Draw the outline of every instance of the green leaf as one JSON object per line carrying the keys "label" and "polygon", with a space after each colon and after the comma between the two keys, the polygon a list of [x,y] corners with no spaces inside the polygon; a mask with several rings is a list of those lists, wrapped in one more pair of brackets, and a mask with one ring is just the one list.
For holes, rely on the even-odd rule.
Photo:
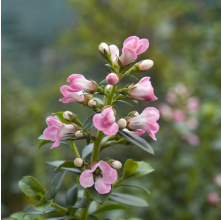
{"label": "green leaf", "polygon": [[[108,84],[106,79],[102,80],[98,85],[101,85],[99,86],[104,85]],[[110,66],[110,68],[111,68],[111,67]]]}
{"label": "green leaf", "polygon": [[83,131],[85,131],[89,130],[94,127],[93,120],[93,116],[98,113],[100,112],[96,112],[94,113],[87,118],[83,126]]}
{"label": "green leaf", "polygon": [[96,216],[92,215],[89,215],[88,218],[88,220],[99,220]]}
{"label": "green leaf", "polygon": [[43,146],[44,145],[45,145],[49,143],[54,143],[52,141],[48,140],[41,140],[39,144],[39,148]]}
{"label": "green leaf", "polygon": [[[64,141],[68,140],[77,139],[75,138],[70,137],[66,136],[68,137],[62,137],[61,139],[61,143]],[[40,140],[46,140],[43,135],[41,135],[37,138]],[[63,142],[63,144],[64,144],[64,143]],[[67,145],[67,144],[66,143],[66,145]]]}
{"label": "green leaf", "polygon": [[136,145],[142,149],[150,153],[150,154],[154,154],[154,152],[150,145],[142,138],[141,137],[131,133],[121,130],[119,130],[117,134],[122,137]]}
{"label": "green leaf", "polygon": [[51,165],[53,166],[58,167],[65,162],[67,161],[60,160],[58,161],[46,162],[46,164]]}
{"label": "green leaf", "polygon": [[81,174],[81,171],[79,169],[71,168],[66,168],[64,167],[60,169],[64,170],[77,174]]}
{"label": "green leaf", "polygon": [[58,173],[54,178],[52,181],[50,195],[51,193],[51,199],[54,199],[61,185],[63,180],[66,173],[66,171],[65,171]]}
{"label": "green leaf", "polygon": [[52,113],[52,115],[59,119],[62,123],[69,124],[69,122],[65,119],[63,117],[63,112],[59,112],[55,113]]}
{"label": "green leaf", "polygon": [[87,189],[89,194],[91,198],[100,204],[103,204],[105,200],[106,201],[109,197],[111,192],[110,192],[106,194],[99,194],[95,189],[93,185],[92,187],[88,188]]}
{"label": "green leaf", "polygon": [[89,155],[92,153],[94,144],[92,143],[88,145],[83,149],[82,154],[82,158],[84,158],[84,159]]}
{"label": "green leaf", "polygon": [[118,102],[121,102],[127,104],[132,107],[132,106],[134,106],[129,103],[123,100],[118,100]]}
{"label": "green leaf", "polygon": [[83,199],[75,205],[73,207],[77,209],[80,208],[85,208],[87,205],[87,201],[88,203],[86,195],[84,198],[83,196]]}
{"label": "green leaf", "polygon": [[138,104],[138,100],[132,100],[134,103]]}
{"label": "green leaf", "polygon": [[109,198],[110,200],[124,204],[134,206],[143,207],[147,207],[148,205],[148,203],[144,200],[138,197],[132,195],[121,193],[112,193]]}
{"label": "green leaf", "polygon": [[154,171],[154,170],[148,163],[141,161],[139,162],[137,162],[139,167],[138,167],[136,171],[127,177],[127,178],[138,177],[143,176],[149,173]]}
{"label": "green leaf", "polygon": [[75,166],[73,161],[66,161],[64,162],[58,166],[57,167],[55,170],[57,170],[61,168],[76,168],[76,166]]}
{"label": "green leaf", "polygon": [[96,100],[99,104],[103,104],[103,100],[99,99],[101,98],[93,97],[93,100]]}
{"label": "green leaf", "polygon": [[38,181],[33,177],[29,176],[24,176],[19,182],[19,187],[23,193],[24,193],[30,198],[34,200],[40,201],[41,200],[41,196],[39,194],[40,192],[43,196],[44,195],[46,194],[46,190],[44,190]]}
{"label": "green leaf", "polygon": [[139,166],[137,162],[135,162],[131,159],[128,159],[125,163],[123,173],[123,178],[125,179],[129,177],[131,175],[137,170]]}
{"label": "green leaf", "polygon": [[33,206],[34,209],[42,213],[44,213],[48,210],[51,205],[53,201],[54,200],[51,200],[44,202]]}
{"label": "green leaf", "polygon": [[72,188],[67,191],[66,198],[66,202],[68,207],[71,206],[72,206],[76,203],[78,194],[78,186],[76,185],[75,184]]}
{"label": "green leaf", "polygon": [[45,219],[48,220],[74,220],[74,218],[66,216],[62,217],[56,217]]}
{"label": "green leaf", "polygon": [[10,218],[18,220],[24,220],[24,213],[22,212],[15,212],[17,213],[13,213],[11,216],[10,214]]}
{"label": "green leaf", "polygon": [[[39,214],[43,214],[43,213],[36,210],[32,207],[25,211],[25,214],[34,214],[38,215]],[[44,214],[50,213],[58,211],[58,210],[52,207],[48,208],[46,212]]]}
{"label": "green leaf", "polygon": [[119,209],[128,209],[126,207],[120,204],[109,204],[105,205],[106,204],[103,205],[98,209],[94,212],[92,213],[95,214],[100,214],[100,213],[112,210]]}

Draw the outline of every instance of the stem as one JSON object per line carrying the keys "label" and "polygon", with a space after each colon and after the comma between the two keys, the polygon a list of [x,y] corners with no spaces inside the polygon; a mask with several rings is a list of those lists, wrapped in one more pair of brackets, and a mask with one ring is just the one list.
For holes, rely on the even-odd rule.
{"label": "stem", "polygon": [[69,142],[71,146],[71,148],[73,152],[74,153],[76,158],[80,158],[80,155],[74,141],[72,141],[70,140]]}
{"label": "stem", "polygon": [[87,220],[88,215],[88,211],[91,203],[92,201],[91,197],[90,196],[87,191],[87,189],[84,189],[84,196],[86,196],[88,201],[87,202],[87,206],[86,207],[81,209],[80,218],[82,220]]}
{"label": "stem", "polygon": [[95,142],[94,140],[94,146],[91,159],[91,162],[97,161],[99,158],[100,150],[100,146],[102,139],[104,135],[105,134],[101,131],[99,129],[97,135]]}
{"label": "stem", "polygon": [[120,178],[122,179],[118,179],[112,186],[114,189],[116,187],[124,181],[124,178]]}
{"label": "stem", "polygon": [[114,85],[112,88],[111,92],[108,98],[107,105],[111,105],[112,104],[112,100],[115,93],[115,90],[117,85]]}

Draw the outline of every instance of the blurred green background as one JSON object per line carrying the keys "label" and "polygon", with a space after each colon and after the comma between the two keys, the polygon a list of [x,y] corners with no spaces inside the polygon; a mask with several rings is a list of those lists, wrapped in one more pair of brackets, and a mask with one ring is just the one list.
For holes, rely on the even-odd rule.
{"label": "blurred green background", "polygon": [[[66,83],[66,78],[73,73],[84,74],[86,78],[100,82],[105,77],[108,70],[98,50],[98,45],[102,42],[117,45],[121,50],[123,42],[127,37],[135,35],[141,38],[149,38],[150,48],[143,54],[139,56],[139,60],[148,58],[153,60],[156,65],[147,72],[135,75],[140,79],[145,76],[150,76],[158,100],[154,102],[140,102],[131,107],[121,103],[116,109],[119,117],[124,117],[129,112],[135,110],[141,112],[145,107],[152,106],[156,107],[165,102],[165,94],[180,82],[185,85],[191,96],[197,96],[200,100],[200,109],[192,116],[199,121],[199,127],[192,132],[199,138],[200,142],[197,146],[193,146],[182,138],[182,124],[172,120],[159,119],[160,130],[157,134],[157,142],[152,141],[148,135],[143,135],[155,150],[155,156],[146,155],[143,151],[132,146],[118,146],[116,152],[114,148],[107,149],[103,153],[101,158],[110,157],[124,162],[127,158],[148,161],[156,170],[147,176],[135,180],[137,185],[143,186],[152,192],[152,198],[148,208],[135,208],[131,207],[126,211],[108,212],[105,217],[120,217],[126,219],[130,217],[138,217],[142,219],[166,220],[173,219],[215,220],[221,219],[221,204],[211,202],[208,198],[208,193],[215,192],[221,197],[221,187],[213,181],[215,177],[221,170],[221,36],[221,2],[217,0],[170,0],[164,1],[136,0],[66,0],[2,0],[2,217],[7,216],[13,212],[24,210],[34,204],[19,191],[17,183],[25,175],[34,175],[45,187],[49,187],[53,174],[53,168],[45,166],[45,161],[74,159],[69,148],[61,146],[52,150],[46,147],[38,148],[38,137],[46,127],[45,118],[53,112],[69,110],[78,115],[83,122],[86,116],[92,113],[90,109],[83,107],[76,103],[63,104],[57,100],[62,97],[59,88]],[[64,183],[63,191],[74,184],[74,178],[70,174]],[[127,77],[120,86],[135,82],[133,78]],[[59,198],[61,205],[65,198],[61,191]],[[79,141],[80,152],[86,141]],[[140,194],[139,190],[131,190],[136,194]],[[183,96],[181,101],[185,103]]]}

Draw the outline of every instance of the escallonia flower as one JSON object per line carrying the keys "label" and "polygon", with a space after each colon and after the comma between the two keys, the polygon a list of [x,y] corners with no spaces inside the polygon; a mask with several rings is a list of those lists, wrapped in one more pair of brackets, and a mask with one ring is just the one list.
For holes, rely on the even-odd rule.
{"label": "escallonia flower", "polygon": [[52,146],[51,148],[52,148],[56,147],[60,145],[60,139],[65,136],[73,135],[76,131],[76,127],[78,127],[73,125],[74,124],[67,124],[63,123],[55,117],[53,116],[49,116],[48,118],[47,116],[46,122],[48,126],[48,127],[44,130],[43,135],[46,140],[55,141]]}
{"label": "escallonia flower", "polygon": [[85,188],[92,187],[94,184],[94,186],[96,190],[99,194],[106,194],[110,192],[111,190],[111,184],[112,184],[116,181],[118,177],[117,172],[115,169],[111,168],[111,166],[107,163],[101,160],[102,161],[100,161],[91,167],[91,169],[88,169],[82,172],[82,173],[79,180],[81,185]]}
{"label": "escallonia flower", "polygon": [[150,81],[150,77],[143,77],[138,83],[134,85],[133,84],[126,89],[122,89],[122,91],[128,94],[128,95],[131,99],[135,99],[145,101],[153,101],[157,100],[157,98],[154,94],[154,90],[152,86]]}
{"label": "escallonia flower", "polygon": [[117,46],[115,45],[110,45],[109,48],[110,48],[111,56],[112,63],[114,63],[118,60],[119,54],[119,50]]}
{"label": "escallonia flower", "polygon": [[115,121],[115,117],[114,112],[111,105],[111,107],[105,108],[102,112],[101,114],[95,114],[93,117],[93,123],[96,128],[104,133],[104,134],[109,135],[114,135],[118,132],[119,128],[118,124]]}
{"label": "escallonia flower", "polygon": [[79,74],[73,74],[68,77],[67,82],[71,83],[70,84],[70,86],[73,92],[86,91],[84,92],[92,93],[96,91],[97,87],[96,81],[95,83],[94,81],[85,79],[85,77],[83,75]]}
{"label": "escallonia flower", "polygon": [[160,116],[159,112],[156,108],[152,107],[146,107],[141,114],[135,117],[129,117],[127,120],[128,124],[127,128],[131,131],[136,131],[139,129],[146,131],[153,140],[157,140],[155,136],[155,134],[159,129],[159,125],[156,121],[158,120]]}
{"label": "escallonia flower", "polygon": [[146,132],[142,129],[138,129],[135,131],[131,131],[126,128],[125,128],[122,130],[133,134],[134,134],[138,136],[140,136]]}
{"label": "escallonia flower", "polygon": [[119,58],[119,65],[123,66],[127,66],[134,62],[137,58],[137,56],[136,52],[132,49],[128,48],[124,48],[122,55]]}
{"label": "escallonia flower", "polygon": [[114,85],[118,84],[119,80],[119,76],[118,78],[117,74],[113,73],[111,73],[107,75],[106,79],[108,84],[110,85]]}

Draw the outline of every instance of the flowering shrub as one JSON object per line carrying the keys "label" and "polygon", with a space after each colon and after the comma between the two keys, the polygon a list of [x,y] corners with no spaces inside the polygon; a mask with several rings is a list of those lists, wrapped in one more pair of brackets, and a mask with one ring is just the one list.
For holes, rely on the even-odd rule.
{"label": "flowering shrub", "polygon": [[[32,207],[36,210],[31,209],[26,213],[31,214],[44,214],[51,213],[57,216],[65,216],[52,219],[97,219],[96,214],[110,210],[117,209],[125,209],[125,205],[129,205],[145,207],[148,205],[146,200],[132,195],[115,192],[115,188],[120,186],[125,187],[136,187],[138,186],[126,185],[121,184],[127,179],[138,177],[145,175],[153,171],[150,165],[143,161],[137,162],[132,159],[126,160],[122,173],[121,171],[122,163],[113,159],[106,161],[100,160],[100,153],[103,149],[120,143],[126,145],[133,144],[145,151],[154,155],[154,152],[150,145],[144,139],[140,137],[146,131],[153,140],[157,140],[155,135],[159,129],[159,125],[157,122],[160,116],[159,111],[153,107],[146,107],[141,114],[135,111],[129,113],[123,118],[118,119],[117,113],[114,106],[124,99],[128,99],[146,101],[152,101],[157,100],[149,77],[144,77],[136,84],[128,85],[120,89],[117,88],[117,84],[126,76],[136,72],[142,72],[147,70],[153,66],[153,61],[148,59],[140,62],[133,65],[138,55],[146,51],[149,45],[148,40],[133,36],[126,39],[123,44],[122,54],[119,57],[119,50],[117,46],[113,45],[108,46],[105,42],[99,45],[99,50],[103,58],[107,60],[106,66],[110,69],[110,72],[102,82],[98,83],[92,80],[85,79],[84,75],[76,74],[70,75],[67,79],[68,85],[64,85],[60,87],[61,93],[65,96],[58,101],[65,103],[78,102],[84,107],[88,107],[94,112],[82,123],[73,112],[69,111],[55,113],[51,116],[47,117],[46,122],[48,126],[40,137],[41,141],[39,147],[48,144],[52,144],[51,148],[58,147],[62,143],[69,145],[73,152],[75,157],[74,161],[55,161],[47,163],[56,167],[57,174],[53,179],[49,196],[36,179],[30,176],[23,177],[19,183],[20,189],[30,198],[40,202]],[[77,183],[79,178],[79,184],[77,184],[67,191],[66,198],[67,203],[65,208],[55,203],[55,198],[65,176],[66,172],[70,172],[77,176]],[[76,141],[85,139],[86,145],[81,154],[81,156],[76,145]],[[89,211],[90,205],[94,201],[101,204],[94,212]],[[138,187],[148,197],[150,193],[145,189]],[[96,136],[91,129],[95,127],[98,130]],[[77,190],[83,187],[83,196]],[[96,97],[96,95],[103,95],[103,100]],[[117,202],[117,203],[110,202],[103,204],[107,200]]]}

